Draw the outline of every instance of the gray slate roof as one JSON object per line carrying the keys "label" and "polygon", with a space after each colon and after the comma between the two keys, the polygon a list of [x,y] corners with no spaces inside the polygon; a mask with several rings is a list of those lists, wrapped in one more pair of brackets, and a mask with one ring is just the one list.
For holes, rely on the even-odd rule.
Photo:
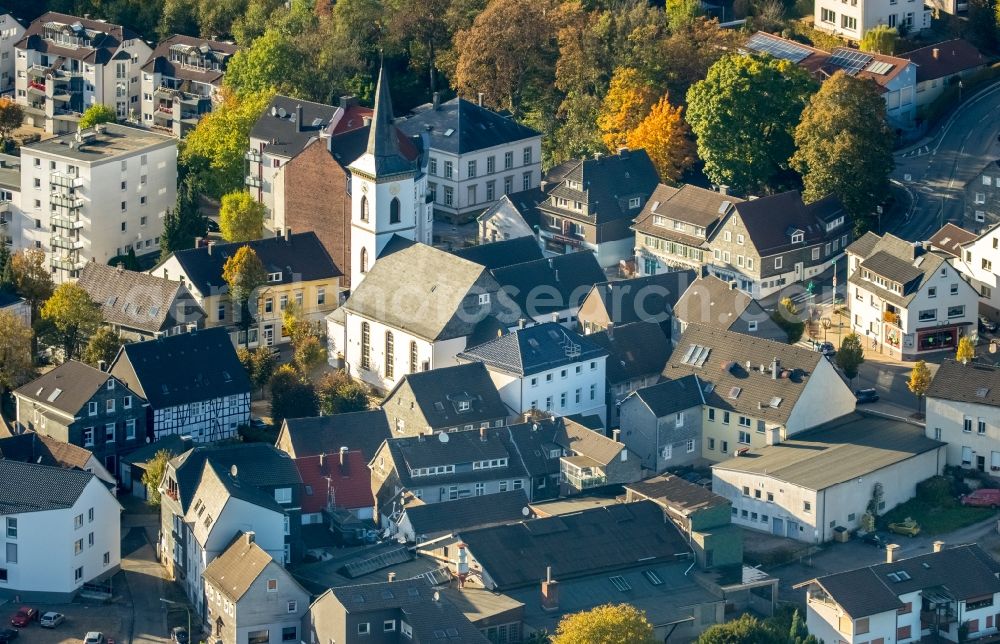
{"label": "gray slate roof", "polygon": [[203,573],[204,580],[224,593],[233,601],[239,601],[273,559],[267,552],[254,542],[250,540],[246,534],[242,534],[222,553],[209,563]]}
{"label": "gray slate roof", "polygon": [[[406,383],[412,392],[415,400],[430,428],[441,429],[469,423],[478,424],[483,421],[506,417],[508,412],[484,364],[475,362],[405,375],[383,402],[383,406],[391,405],[392,395]],[[458,411],[458,401],[468,401],[472,407],[466,411]]]}
{"label": "gray slate roof", "polygon": [[[225,328],[216,327],[207,329],[123,345],[110,370],[141,396],[156,410],[183,404],[250,392],[251,384]],[[134,380],[128,366],[134,374]]]}
{"label": "gray slate roof", "polygon": [[978,239],[979,235],[970,231],[968,231],[952,223],[948,222],[928,239],[928,242],[935,248],[945,252],[954,257],[962,257],[962,246]]}
{"label": "gray slate roof", "polygon": [[404,156],[400,149],[399,138],[394,121],[391,94],[390,96],[388,75],[383,65],[380,69],[375,91],[375,100],[366,152],[362,159],[368,158],[358,166],[380,177],[416,171],[416,160]]}
{"label": "gray slate roof", "polygon": [[461,98],[454,98],[439,105],[437,109],[430,103],[419,106],[413,110],[413,116],[399,122],[398,127],[410,136],[429,133],[431,149],[454,154],[463,154],[542,136],[539,132],[520,124],[512,118],[497,113]]}
{"label": "gray slate roof", "polygon": [[[804,203],[798,190],[736,203],[734,207],[747,231],[750,241],[762,258],[794,248],[812,245],[829,238],[837,237],[851,230],[851,218],[837,198],[830,195],[810,204]],[[830,233],[825,232],[825,224],[840,216],[845,216],[845,223]],[[804,235],[804,242],[792,245],[789,230],[801,230]]]}
{"label": "gray slate roof", "polygon": [[[204,83],[220,86],[226,65],[238,48],[235,44],[179,34],[175,34],[159,42],[142,68],[145,73],[159,73],[168,77],[187,80],[193,80]],[[197,49],[215,62],[220,64],[219,70],[205,68],[199,69],[170,59],[175,46]]]}
{"label": "gray slate roof", "polygon": [[235,445],[205,446],[195,447],[169,461],[175,469],[179,494],[179,500],[185,512],[193,499],[193,495],[202,475],[205,462],[212,462],[221,473],[228,473],[233,465],[237,466],[239,479],[247,486],[267,488],[299,486],[301,479],[292,459],[274,447],[263,443],[247,443]]}
{"label": "gray slate roof", "polygon": [[206,317],[203,309],[180,282],[169,280],[146,273],[131,271],[94,262],[88,262],[81,273],[77,285],[87,291],[91,298],[100,308],[106,323],[151,334],[167,330],[181,324],[198,323]]}
{"label": "gray slate roof", "polygon": [[[50,11],[43,14],[33,21],[23,35],[21,40],[13,45],[18,49],[29,49],[48,54],[52,58],[63,57],[85,61],[91,64],[107,64],[123,40],[138,39],[140,35],[127,28],[98,20]],[[44,39],[43,34],[50,23],[60,24],[64,33],[71,29],[71,25],[78,23],[86,30],[92,45],[88,47],[80,47],[62,46],[51,40]]]}
{"label": "gray slate roof", "polygon": [[583,336],[552,321],[518,329],[484,344],[466,350],[458,355],[461,360],[485,362],[487,367],[518,376],[527,376],[563,366],[607,356],[608,351],[585,336]]}
{"label": "gray slate roof", "polygon": [[728,500],[706,488],[671,474],[662,474],[645,480],[624,485],[625,489],[652,501],[665,508],[677,508],[683,515],[700,510],[730,504]]}
{"label": "gray slate roof", "polygon": [[703,386],[694,373],[672,380],[667,380],[638,390],[632,394],[644,403],[657,418],[662,418],[672,414],[704,404]]}
{"label": "gray slate roof", "polygon": [[14,514],[71,508],[83,492],[88,483],[95,477],[93,473],[77,470],[9,460],[0,460],[0,514]]}
{"label": "gray slate roof", "polygon": [[[848,252],[862,257],[859,269],[850,274],[849,282],[866,290],[874,293],[883,299],[905,309],[942,264],[946,262],[948,253],[925,249],[887,233],[880,238],[876,239],[869,237],[862,246],[853,244],[848,247]],[[864,279],[862,270],[867,270],[888,280],[902,285],[902,293],[881,286],[872,281]],[[869,255],[861,255],[861,251],[869,249]]]}
{"label": "gray slate roof", "polygon": [[[758,336],[783,342],[787,340],[787,334],[770,317],[757,301],[731,284],[714,276],[710,275],[696,279],[681,297],[674,309],[674,316],[686,324],[696,323],[720,329],[754,334]],[[750,321],[757,321],[757,331],[749,331]]]}
{"label": "gray slate roof", "polygon": [[696,273],[691,270],[682,270],[610,282],[604,280],[594,285],[587,298],[598,297],[611,320],[616,326],[640,321],[661,323],[669,319],[678,303],[696,280]]}
{"label": "gray slate roof", "polygon": [[85,470],[93,454],[90,450],[41,434],[29,431],[0,439],[0,458],[24,462],[82,470]]}
{"label": "gray slate roof", "polygon": [[927,397],[965,403],[1000,407],[1000,367],[974,361],[964,365],[952,359],[946,359],[940,365],[926,394]]}
{"label": "gray slate roof", "polygon": [[453,251],[456,256],[481,265],[488,269],[493,270],[516,264],[540,260],[544,257],[537,241],[534,237],[520,237],[511,239],[473,246]]}
{"label": "gray slate roof", "polygon": [[593,285],[607,279],[593,252],[588,250],[576,252],[505,266],[492,271],[493,276],[504,289],[507,295],[517,306],[520,316],[533,318],[580,305]]}
{"label": "gray slate roof", "polygon": [[822,490],[843,482],[871,475],[881,469],[943,446],[942,442],[927,438],[922,427],[891,419],[852,413],[809,430],[798,433],[781,443],[751,450],[747,454],[715,464],[712,469],[758,474],[811,490]]}
{"label": "gray slate roof", "polygon": [[112,376],[81,362],[71,360],[60,365],[36,379],[20,387],[14,392],[16,396],[37,402],[71,415],[78,414],[86,404],[106,383]]}
{"label": "gray slate roof", "polygon": [[537,206],[547,198],[547,193],[541,188],[531,188],[531,189],[508,194],[503,196],[494,204],[481,213],[477,219],[481,222],[489,218],[497,212],[507,212],[513,215],[515,213],[523,219],[526,225],[533,229],[540,224],[540,217]]}
{"label": "gray slate roof", "polygon": [[[297,155],[311,139],[319,137],[328,124],[338,107],[298,99],[280,95],[275,95],[251,129],[250,137],[267,141],[266,149],[269,154],[291,158]],[[302,126],[298,127],[293,118],[299,105],[303,110]],[[284,110],[285,116],[281,117],[278,110]],[[318,119],[319,123],[312,125]]]}
{"label": "gray slate roof", "polygon": [[359,450],[370,460],[384,440],[392,436],[384,411],[379,409],[317,417],[285,419],[278,441],[279,446],[290,446],[289,454],[295,459],[339,452],[340,447],[348,447],[349,451]]}
{"label": "gray slate roof", "polygon": [[662,372],[672,348],[660,325],[652,322],[635,322],[584,336],[589,340],[606,349],[609,354],[606,364],[606,377],[609,384],[622,383],[634,378]]}
{"label": "gray slate roof", "polygon": [[514,490],[490,495],[487,503],[480,497],[471,497],[450,501],[411,506],[406,508],[405,512],[416,535],[430,535],[502,524],[519,521],[523,518],[522,510],[528,506],[528,499],[524,490]]}

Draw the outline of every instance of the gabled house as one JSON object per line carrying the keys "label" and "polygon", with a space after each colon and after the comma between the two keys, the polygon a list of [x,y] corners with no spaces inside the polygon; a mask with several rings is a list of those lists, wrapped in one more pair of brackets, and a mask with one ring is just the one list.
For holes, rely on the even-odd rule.
{"label": "gabled house", "polygon": [[333,535],[340,535],[339,544],[364,543],[364,533],[374,527],[373,519],[374,501],[372,494],[370,471],[368,467],[369,458],[360,450],[351,450],[343,445],[337,452],[295,458],[294,463],[302,481],[301,505],[302,539],[305,551],[321,550],[339,542]]}
{"label": "gabled house", "polygon": [[5,549],[0,571],[4,595],[26,602],[71,602],[86,584],[102,585],[119,571],[121,550],[120,516],[123,509],[106,484],[93,473],[64,468],[4,459],[0,463],[0,485],[4,498],[0,521],[4,528]]}
{"label": "gabled house", "polygon": [[636,275],[643,276],[687,269],[701,270],[702,266],[708,262],[709,247],[708,240],[722,219],[732,211],[734,204],[744,200],[726,194],[686,184],[677,188],[660,183],[636,218],[632,228],[635,232],[635,259]]}
{"label": "gabled house", "polygon": [[581,304],[578,316],[580,329],[586,335],[617,326],[638,322],[651,322],[659,324],[669,339],[674,307],[698,275],[689,269],[669,272],[617,281],[603,281],[594,285]]}
{"label": "gabled house", "polygon": [[475,362],[405,375],[383,401],[382,406],[395,436],[477,429],[483,427],[501,427],[512,412],[505,407],[484,363]]}
{"label": "gabled house", "polygon": [[481,244],[519,238],[527,238],[538,244],[537,234],[540,221],[540,216],[537,206],[547,198],[547,194],[541,187],[504,195],[495,203],[482,212],[477,218],[478,240]]}
{"label": "gabled house", "polygon": [[[902,53],[898,57],[908,60],[916,66],[916,103],[918,110],[933,103],[949,86],[957,83],[956,79],[967,80],[987,66],[987,58],[970,42],[959,37]],[[932,0],[932,4],[957,4],[957,0]]]}
{"label": "gabled house", "polygon": [[947,443],[946,453],[948,465],[989,473],[992,477],[1000,477],[1000,368],[987,363],[975,362],[964,364],[947,358],[941,363],[926,394],[926,437]]}
{"label": "gabled house", "polygon": [[738,289],[735,281],[728,282],[711,275],[697,279],[685,290],[673,309],[671,339],[675,344],[689,325],[694,324],[741,333],[779,342],[787,342],[788,335],[771,317],[758,302],[744,291]]}
{"label": "gabled house", "polygon": [[123,345],[108,371],[148,403],[148,435],[157,440],[168,434],[189,434],[196,442],[211,442],[234,437],[239,426],[249,424],[251,385],[227,332],[220,327]]}
{"label": "gabled house", "polygon": [[[1000,248],[1000,225],[993,224],[980,234],[972,233],[964,229],[947,225],[932,238],[930,242],[934,248],[946,252],[950,255],[949,262],[979,294],[979,312],[995,321],[1000,320],[1000,281],[993,267],[993,263]],[[957,241],[947,244],[943,243],[943,238]],[[1000,181],[1000,169],[996,178]]]}
{"label": "gabled house", "polygon": [[587,251],[579,251],[500,267],[492,270],[492,274],[502,288],[507,311],[515,317],[505,316],[508,328],[523,320],[536,323],[556,321],[570,328],[576,328],[578,311],[583,300],[594,284],[604,281],[606,277],[594,253]]}
{"label": "gabled house", "polygon": [[321,454],[338,454],[341,447],[347,446],[350,451],[361,451],[369,460],[385,440],[392,435],[387,421],[385,412],[381,409],[363,411],[308,418],[284,419],[277,438],[276,447],[294,459],[317,456]]}
{"label": "gabled house", "polygon": [[6,437],[0,439],[0,458],[8,460],[37,464],[94,473],[102,481],[114,490],[117,484],[115,476],[109,472],[90,450],[35,432],[27,432]]}
{"label": "gabled house", "polygon": [[704,326],[691,324],[681,337],[662,374],[666,380],[676,380],[688,375],[696,375],[701,384],[704,398],[701,455],[711,461],[719,461],[754,447],[777,444],[800,432],[853,412],[856,402],[853,393],[831,364],[821,353],[804,348]]}
{"label": "gabled house", "polygon": [[739,288],[755,298],[764,298],[790,284],[807,281],[831,267],[843,253],[852,238],[852,219],[837,198],[829,196],[807,205],[796,190],[771,196],[737,203],[715,229],[708,243],[713,254],[705,260],[709,265],[709,273],[729,282],[735,281]]}
{"label": "gabled house", "polygon": [[641,461],[619,439],[617,430],[612,438],[572,420],[562,419],[561,430],[555,434],[555,443],[563,448],[560,463],[560,495],[567,496],[606,486],[616,486],[637,481],[641,478]]}
{"label": "gabled house", "polygon": [[696,463],[701,457],[703,406],[705,402],[703,386],[696,375],[690,374],[674,380],[668,380],[634,391],[622,401],[620,409],[620,435],[622,441],[642,463],[643,468],[656,472]]}
{"label": "gabled house", "polygon": [[179,138],[185,136],[220,100],[223,76],[229,61],[237,49],[236,44],[178,34],[174,34],[159,43],[142,66],[142,94],[141,117],[144,126],[163,130]]}
{"label": "gabled house", "polygon": [[[924,247],[942,252],[953,258],[964,260],[964,254],[963,247],[979,238],[978,234],[960,227],[948,221],[924,243]],[[961,270],[961,266],[957,262],[955,267]]]}
{"label": "gabled house", "polygon": [[[292,233],[291,229],[284,229],[283,234],[247,242],[199,245],[173,253],[150,271],[152,275],[168,280],[179,281],[190,293],[205,312],[204,326],[208,328],[223,328],[230,335],[234,345],[251,347],[278,344],[291,341],[285,334],[281,316],[291,302],[300,308],[302,319],[317,323],[338,306],[341,273],[314,232]],[[251,248],[260,260],[267,274],[267,282],[256,291],[255,298],[248,303],[251,319],[245,329],[239,305],[232,301],[223,274],[225,262],[244,246]]]}
{"label": "gabled house", "polygon": [[118,475],[120,458],[145,444],[150,431],[148,424],[148,404],[142,395],[128,385],[125,379],[97,369],[83,363],[70,360],[14,391],[16,406],[16,426],[20,432],[35,432],[90,451],[111,475]]}
{"label": "gabled house", "polygon": [[504,195],[537,188],[542,178],[541,165],[541,133],[519,123],[508,115],[503,115],[459,97],[443,102],[436,93],[433,102],[414,108],[413,115],[400,121],[397,126],[409,136],[427,137],[429,157],[428,172],[428,192],[432,197],[435,213],[453,223],[469,222]]}
{"label": "gabled house", "polygon": [[145,273],[126,270],[120,266],[114,267],[91,261],[82,270],[77,284],[87,292],[93,302],[100,307],[104,321],[122,337],[131,340],[143,340],[187,331],[190,325],[204,326],[205,312],[183,284]]}
{"label": "gabled house", "polygon": [[622,149],[616,154],[574,161],[561,180],[551,190],[547,200],[536,206],[541,214],[539,228],[540,240],[547,251],[561,254],[581,250],[593,250],[601,267],[615,266],[634,257],[635,239],[630,227],[659,183],[658,175],[645,150]]}
{"label": "gabled house", "polygon": [[397,237],[385,247],[389,252],[378,259],[344,304],[327,317],[330,359],[333,364],[342,364],[352,376],[362,379],[379,391],[390,391],[406,374],[454,364],[454,357],[463,350],[479,325],[502,309],[496,297],[500,287],[489,271],[480,265],[427,245]]}
{"label": "gabled house", "polygon": [[262,644],[278,644],[299,640],[301,621],[309,606],[310,595],[281,564],[257,543],[255,532],[243,532],[205,568],[204,577],[207,611],[205,621],[214,640],[223,644],[241,644],[249,640]]}
{"label": "gabled house", "polygon": [[888,233],[881,237],[869,232],[848,248],[848,300],[851,312],[851,329],[866,339],[872,346],[898,359],[913,359],[921,354],[954,349],[961,337],[975,332],[979,301],[977,292],[948,260],[948,255],[898,238]]}
{"label": "gabled house", "polygon": [[625,398],[638,389],[653,385],[659,381],[660,375],[673,347],[658,324],[651,322],[636,322],[619,326],[612,326],[584,337],[608,351],[606,365],[607,397],[607,427],[617,427],[619,423],[619,408]]}
{"label": "gabled house", "polygon": [[484,363],[505,405],[515,415],[538,410],[560,415],[598,415],[602,422],[606,422],[606,372],[607,350],[587,338],[554,322],[549,322],[516,329],[507,334],[459,353],[457,357],[462,361]]}
{"label": "gabled house", "polygon": [[873,641],[896,642],[900,644],[923,641],[929,636],[940,641],[970,641],[995,635],[1000,628],[996,615],[996,606],[1000,599],[1000,565],[976,543],[946,549],[942,541],[934,542],[934,552],[897,560],[895,543],[889,545],[884,563],[818,577],[797,586],[806,589],[807,614],[806,620],[809,633],[825,641],[853,644]]}
{"label": "gabled house", "polygon": [[15,87],[16,67],[15,63],[16,53],[15,46],[21,39],[25,32],[24,26],[9,12],[0,12],[0,92],[6,93],[14,93]]}

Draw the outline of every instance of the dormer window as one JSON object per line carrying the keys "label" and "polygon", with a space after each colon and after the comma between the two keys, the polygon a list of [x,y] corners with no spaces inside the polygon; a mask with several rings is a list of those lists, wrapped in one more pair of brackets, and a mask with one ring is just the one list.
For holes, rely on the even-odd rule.
{"label": "dormer window", "polygon": [[667,220],[665,217],[658,215],[653,215],[653,224],[657,226],[666,227],[667,225]]}
{"label": "dormer window", "polygon": [[640,207],[641,199],[638,197],[634,197],[629,199],[628,205],[630,209],[636,208]]}
{"label": "dormer window", "polygon": [[467,400],[456,401],[456,407],[459,412],[465,412],[471,410],[471,402]]}
{"label": "dormer window", "polygon": [[802,243],[804,239],[804,233],[801,231],[797,231],[792,233],[791,238],[791,243]]}
{"label": "dormer window", "polygon": [[270,283],[274,283],[282,281],[282,274],[279,270],[279,272],[268,273],[267,281]]}

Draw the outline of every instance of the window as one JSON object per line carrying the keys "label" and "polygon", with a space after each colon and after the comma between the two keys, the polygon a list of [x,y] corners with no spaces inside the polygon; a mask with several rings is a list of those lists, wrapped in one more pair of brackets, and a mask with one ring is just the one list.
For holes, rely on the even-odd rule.
{"label": "window", "polygon": [[812,512],[811,502],[809,501],[804,501],[803,504],[803,512],[807,513],[808,514]]}
{"label": "window", "polygon": [[821,21],[825,23],[831,24],[835,24],[836,16],[835,12],[825,8],[821,8]]}
{"label": "window", "polygon": [[693,453],[695,450],[695,442],[693,439],[689,439],[686,443],[686,451],[689,453]]}
{"label": "window", "polygon": [[918,321],[932,321],[936,319],[936,309],[931,309],[927,310],[920,310],[918,313]]}
{"label": "window", "polygon": [[362,195],[361,200],[360,216],[361,220],[365,222],[369,221],[369,205],[367,197],[368,196]]}
{"label": "window", "polygon": [[714,422],[715,420],[715,409],[713,408],[708,408],[708,420]]}
{"label": "window", "polygon": [[857,19],[846,15],[841,15],[841,25],[845,30],[854,31],[857,29]]}
{"label": "window", "polygon": [[750,427],[751,425],[751,419],[748,417],[744,416],[740,416],[739,419],[739,425],[742,427]]}
{"label": "window", "polygon": [[269,640],[269,630],[263,629],[264,630],[250,631],[247,635],[247,644],[268,644]]}
{"label": "window", "polygon": [[500,492],[504,492],[508,491],[508,482],[505,480],[501,480],[498,485],[498,489]]}
{"label": "window", "polygon": [[370,369],[371,364],[370,359],[370,324],[366,321],[361,324],[361,367],[366,370]]}
{"label": "window", "polygon": [[277,488],[274,493],[275,501],[280,504],[284,504],[291,503],[292,499],[292,488]]}
{"label": "window", "polygon": [[18,563],[18,551],[16,543],[6,543],[6,564]]}
{"label": "window", "polygon": [[89,447],[94,445],[93,427],[88,427],[83,429],[83,443],[85,447]]}
{"label": "window", "polygon": [[409,347],[409,372],[413,373],[417,372],[418,360],[418,353],[417,344],[415,341],[411,341]]}
{"label": "window", "polygon": [[77,581],[82,581],[83,577],[83,567],[79,567],[74,570],[74,580]]}
{"label": "window", "polygon": [[750,433],[745,431],[739,431],[739,436],[738,440],[740,444],[750,445]]}
{"label": "window", "polygon": [[116,428],[115,423],[110,423],[105,425],[106,435],[105,441],[111,443],[115,442]]}
{"label": "window", "polygon": [[722,423],[728,425],[730,421],[730,412],[724,410],[723,415]]}
{"label": "window", "polygon": [[97,415],[98,411],[98,402],[88,402],[88,415],[93,416]]}
{"label": "window", "polygon": [[661,448],[661,455],[662,459],[666,460],[670,460],[672,457],[672,445],[668,444]]}
{"label": "window", "polygon": [[811,253],[811,259],[814,261],[819,260],[820,256],[820,248],[817,246],[812,248]]}
{"label": "window", "polygon": [[385,337],[385,377],[391,379],[394,377],[394,338],[392,332],[386,330]]}
{"label": "window", "polygon": [[952,283],[950,286],[950,294],[953,295],[958,294],[959,287],[957,283]]}
{"label": "window", "polygon": [[721,441],[720,446],[720,451],[723,453],[728,453],[728,441]]}
{"label": "window", "polygon": [[278,584],[276,579],[268,579],[266,584],[266,588],[267,592],[276,592],[277,590]]}
{"label": "window", "polygon": [[869,622],[869,618],[865,617],[867,618],[862,618],[855,621],[855,625],[854,634],[859,635],[868,633],[870,628]]}
{"label": "window", "polygon": [[363,247],[360,252],[360,258],[359,262],[360,268],[360,272],[363,274],[367,272],[368,258],[368,254],[367,249]]}
{"label": "window", "polygon": [[401,219],[400,210],[400,202],[398,198],[394,197],[391,201],[389,210],[390,216],[390,224],[396,224],[400,223]]}
{"label": "window", "polygon": [[972,417],[964,417],[963,422],[963,431],[967,433],[971,433],[972,429]]}
{"label": "window", "polygon": [[95,543],[95,533],[91,531],[88,535],[88,547],[93,547]]}
{"label": "window", "polygon": [[298,640],[297,633],[297,626],[293,626],[289,627],[282,627],[282,641],[289,642],[293,642]]}
{"label": "window", "polygon": [[78,529],[83,526],[83,514],[79,514],[74,517],[74,529]]}
{"label": "window", "polygon": [[90,508],[88,511],[88,522],[91,523],[94,521],[94,508]]}
{"label": "window", "polygon": [[453,178],[454,170],[453,161],[445,161],[444,166],[444,176],[449,179]]}
{"label": "window", "polygon": [[383,625],[383,632],[394,632],[396,629],[396,624],[395,620],[384,620]]}
{"label": "window", "polygon": [[444,204],[448,206],[453,205],[454,201],[454,191],[453,187],[449,186],[445,186],[444,193]]}
{"label": "window", "polygon": [[961,317],[965,315],[965,305],[958,305],[956,306],[949,306],[947,312],[948,318],[952,318]]}
{"label": "window", "polygon": [[992,264],[991,260],[987,259],[984,257],[982,260],[982,269],[986,271],[991,271],[992,269]]}
{"label": "window", "polygon": [[437,158],[431,157],[429,161],[429,174],[433,175],[437,175]]}
{"label": "window", "polygon": [[513,154],[510,150],[504,154],[504,169],[511,169],[513,166]]}
{"label": "window", "polygon": [[74,541],[74,555],[79,555],[83,550],[83,538]]}
{"label": "window", "polygon": [[[264,312],[269,313],[273,312],[273,298],[269,297],[265,298],[264,307]],[[364,252],[364,249],[361,250]]]}
{"label": "window", "polygon": [[531,189],[532,177],[531,171],[522,173],[522,190],[526,191]]}
{"label": "window", "polygon": [[477,173],[477,164],[476,160],[470,160],[467,164],[467,174],[468,178],[475,178]]}
{"label": "window", "polygon": [[17,518],[11,517],[6,517],[6,535],[8,538],[15,539],[17,538],[18,534]]}
{"label": "window", "polygon": [[782,257],[776,257],[774,260],[774,268],[777,269],[781,269],[782,267]]}

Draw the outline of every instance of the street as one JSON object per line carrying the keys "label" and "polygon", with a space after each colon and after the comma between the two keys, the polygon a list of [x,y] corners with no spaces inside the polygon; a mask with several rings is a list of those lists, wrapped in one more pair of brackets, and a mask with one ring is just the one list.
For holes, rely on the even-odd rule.
{"label": "street", "polygon": [[1000,127],[997,111],[1000,107],[1000,83],[987,88],[956,110],[934,134],[915,148],[894,155],[896,166],[891,176],[893,181],[904,188],[916,202],[908,217],[888,224],[887,231],[910,241],[926,240],[947,221],[961,222],[964,205],[963,196],[964,183],[973,177],[989,162],[996,160],[1000,154],[1000,144],[997,140]]}

